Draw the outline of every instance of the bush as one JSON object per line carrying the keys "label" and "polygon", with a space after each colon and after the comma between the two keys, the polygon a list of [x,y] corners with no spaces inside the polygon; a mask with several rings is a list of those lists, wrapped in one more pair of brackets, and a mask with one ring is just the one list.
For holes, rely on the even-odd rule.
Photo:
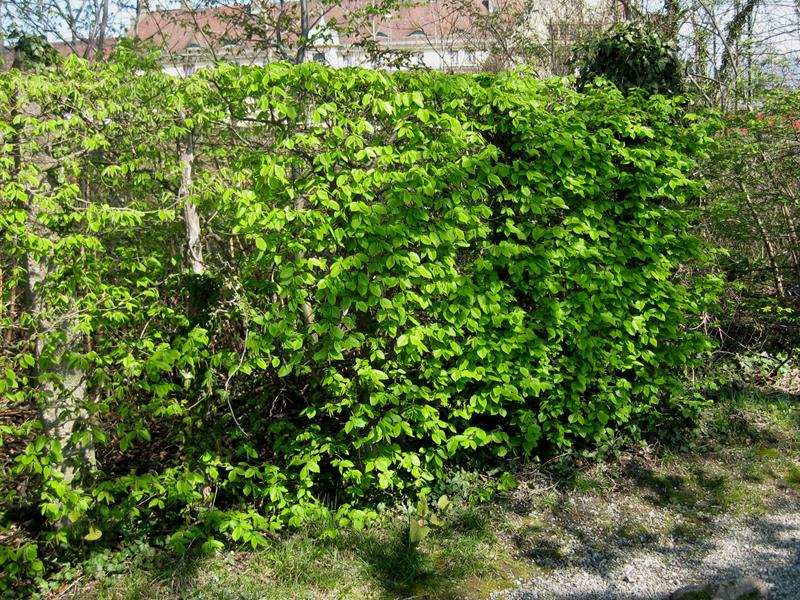
{"label": "bush", "polygon": [[[69,482],[60,466],[78,457],[36,433],[38,418],[28,414],[3,431],[17,450],[4,461],[6,505],[35,503],[46,520],[32,538],[75,547],[117,542],[141,532],[166,536],[175,547],[212,550],[227,542],[260,546],[268,533],[333,511],[340,525],[363,526],[381,501],[427,495],[432,485],[463,464],[492,464],[560,451],[598,448],[673,416],[692,418],[700,403],[682,392],[682,370],[709,346],[707,340],[684,325],[704,308],[711,282],[676,280],[678,264],[703,258],[681,206],[699,192],[690,175],[704,133],[684,122],[678,101],[623,94],[605,83],[576,94],[561,80],[541,82],[521,74],[469,76],[328,69],[314,64],[260,68],[221,67],[186,80],[70,61],[57,71],[39,75],[3,74],[5,129],[14,141],[3,152],[1,230],[15,245],[2,250],[11,265],[35,259],[48,265],[37,310],[10,304],[11,285],[22,288],[25,268],[6,270],[4,325],[19,327],[43,341],[35,352],[22,330],[2,353],[6,410],[49,402],[42,380],[76,368],[83,372],[87,390],[68,448],[93,439],[97,465]],[[187,275],[181,203],[192,204],[202,217],[203,273]],[[38,561],[36,547],[22,558]]]}
{"label": "bush", "polygon": [[615,26],[595,39],[589,41],[580,49],[578,62],[580,66],[578,84],[580,88],[591,82],[597,77],[602,77],[612,82],[625,93],[637,88],[648,94],[662,94],[670,96],[681,94],[684,90],[684,68],[679,58],[677,46],[673,43],[663,41],[652,26],[636,22],[625,22]]}

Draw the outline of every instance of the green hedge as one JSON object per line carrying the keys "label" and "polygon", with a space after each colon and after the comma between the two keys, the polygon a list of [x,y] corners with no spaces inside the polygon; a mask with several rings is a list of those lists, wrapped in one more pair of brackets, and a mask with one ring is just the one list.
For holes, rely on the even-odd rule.
{"label": "green hedge", "polygon": [[[26,255],[44,256],[53,266],[41,289],[50,315],[76,310],[84,340],[67,351],[87,375],[87,419],[76,432],[92,431],[98,468],[69,486],[45,463],[60,458],[57,446],[37,441],[26,421],[4,428],[6,443],[24,442],[6,472],[36,482],[24,492],[5,482],[10,503],[38,502],[51,523],[68,516],[73,525],[51,534],[64,543],[78,534],[112,541],[145,527],[168,534],[178,547],[199,536],[209,551],[226,539],[258,546],[267,532],[334,508],[342,523],[362,524],[377,503],[402,495],[423,496],[457,464],[501,465],[507,460],[575,449],[594,449],[671,417],[692,418],[699,402],[683,392],[682,373],[709,344],[687,324],[702,311],[711,285],[679,276],[679,266],[704,256],[682,207],[699,193],[690,173],[705,134],[686,120],[679,101],[622,95],[611,85],[599,85],[576,94],[564,80],[539,81],[523,73],[465,76],[420,72],[393,74],[318,66],[220,67],[181,81],[146,70],[135,76],[123,66],[90,67],[73,60],[56,71],[39,74],[2,73],[5,123],[0,229],[14,245],[3,246],[2,257],[20,268],[6,270],[5,306],[12,286],[24,282]],[[28,406],[41,394],[27,377],[34,361],[28,340],[38,324],[6,309],[0,319],[27,329],[0,356],[7,405]],[[195,158],[191,199],[200,212],[206,271],[198,276],[184,268],[180,155],[175,148],[192,134]],[[58,158],[60,166],[42,177],[42,155]],[[22,209],[25,202],[41,205],[34,218]],[[14,171],[14,152],[24,155],[22,171]],[[59,333],[43,329],[37,334],[51,341]],[[34,227],[36,218],[47,223],[47,235]]]}

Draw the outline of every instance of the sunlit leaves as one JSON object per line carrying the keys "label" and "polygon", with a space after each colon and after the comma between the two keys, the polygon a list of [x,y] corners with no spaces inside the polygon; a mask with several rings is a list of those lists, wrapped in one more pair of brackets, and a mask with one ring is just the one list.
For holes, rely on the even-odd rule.
{"label": "sunlit leaves", "polygon": [[[706,301],[692,284],[674,279],[678,263],[701,256],[681,206],[698,194],[688,149],[703,146],[703,134],[682,125],[676,102],[625,96],[602,84],[578,95],[562,81],[539,82],[523,74],[456,76],[431,73],[386,73],[305,65],[256,68],[221,67],[180,82],[158,73],[124,74],[111,65],[92,72],[80,65],[23,81],[32,97],[57,108],[75,100],[83,110],[72,117],[39,114],[22,149],[32,157],[46,155],[41,135],[55,135],[57,156],[72,156],[49,190],[35,168],[3,179],[2,235],[22,241],[16,258],[35,251],[53,262],[46,289],[53,315],[62,315],[74,297],[82,331],[92,343],[73,352],[89,375],[93,437],[104,452],[92,497],[57,482],[42,496],[54,521],[64,507],[80,505],[100,532],[108,522],[168,528],[172,545],[187,549],[196,538],[207,553],[228,542],[256,547],[282,525],[296,526],[328,509],[339,522],[363,528],[377,502],[402,494],[422,495],[454,465],[468,459],[494,462],[555,449],[596,448],[674,409],[690,413],[695,405],[678,397],[681,369],[706,347],[705,339],[682,326]],[[185,271],[181,209],[174,198],[181,172],[176,146],[190,130],[194,136],[195,170],[191,196],[200,210],[207,271],[201,275]],[[25,374],[37,364],[34,355],[20,343],[0,384],[7,390],[28,390]],[[21,204],[32,189],[58,235],[53,242],[32,230]],[[43,456],[60,451],[43,442],[20,455],[19,473],[44,473]]]}

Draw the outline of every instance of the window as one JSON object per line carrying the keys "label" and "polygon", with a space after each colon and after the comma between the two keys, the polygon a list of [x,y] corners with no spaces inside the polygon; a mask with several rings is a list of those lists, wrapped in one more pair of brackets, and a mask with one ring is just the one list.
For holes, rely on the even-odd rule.
{"label": "window", "polygon": [[426,35],[424,31],[420,30],[417,30],[410,33],[406,36],[409,37],[415,37],[417,38],[422,37],[426,37]]}

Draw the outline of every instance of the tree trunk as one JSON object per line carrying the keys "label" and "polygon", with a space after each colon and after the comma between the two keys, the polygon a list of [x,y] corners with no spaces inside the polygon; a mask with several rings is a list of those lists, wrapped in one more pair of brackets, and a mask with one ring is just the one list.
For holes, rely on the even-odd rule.
{"label": "tree trunk", "polygon": [[666,26],[664,31],[664,35],[668,40],[677,42],[677,40],[681,24],[681,6],[680,0],[665,0],[664,6],[666,17]]}
{"label": "tree trunk", "polygon": [[740,58],[738,50],[743,31],[755,9],[759,4],[761,0],[745,0],[744,5],[739,5],[738,0],[734,5],[734,15],[730,22],[727,26],[723,42],[724,48],[722,59],[718,75],[718,80],[724,84],[729,71],[732,71],[732,84],[734,88],[740,83],[738,80],[740,72]]}
{"label": "tree trunk", "polygon": [[299,0],[300,20],[300,35],[299,46],[297,52],[297,57],[296,62],[299,64],[305,62],[306,54],[309,44],[309,38],[310,32],[307,0]]}
{"label": "tree trunk", "polygon": [[145,14],[149,12],[149,3],[145,0],[136,0],[134,29],[133,32],[133,39],[139,39],[139,29],[142,19]]}
{"label": "tree trunk", "polygon": [[[315,322],[314,312],[310,302],[306,301],[300,305],[303,320],[307,326],[311,326]],[[304,209],[305,201],[302,196],[299,196],[294,203],[295,210],[300,211]],[[318,337],[316,333],[312,333],[311,337],[314,343],[318,342]],[[296,261],[305,257],[304,253],[298,253],[295,257]]]}
{"label": "tree trunk", "polygon": [[[775,165],[775,161],[771,159],[762,147],[760,153],[763,163],[767,167],[769,175],[768,180],[774,182],[796,209],[800,207],[797,196],[791,188],[784,181]],[[795,268],[800,267],[800,257],[797,256],[800,251],[800,241],[797,236],[797,228],[791,210],[785,203],[780,202],[781,211],[787,226],[787,231],[790,243],[790,250]]]}
{"label": "tree trunk", "polygon": [[[14,330],[17,322],[16,315],[17,289],[17,285],[13,275],[15,268],[15,262],[12,257],[9,261],[9,272],[12,276],[6,280],[4,269],[0,269],[0,317],[5,317],[8,321],[9,325],[0,335],[0,342],[4,342],[9,349],[14,340]],[[2,300],[7,290],[9,295],[8,304],[4,304]]]}
{"label": "tree trunk", "polygon": [[26,254],[26,307],[38,330],[34,333],[35,377],[42,398],[39,411],[44,433],[50,440],[59,442],[64,460],[55,468],[62,473],[65,484],[84,479],[95,464],[94,446],[90,436],[79,440],[72,440],[75,434],[86,429],[88,414],[85,407],[86,389],[84,373],[70,359],[70,355],[82,346],[82,337],[77,328],[77,310],[73,299],[71,303],[71,314],[52,317],[48,315],[42,291],[48,272],[47,257],[37,258],[31,251]]}
{"label": "tree trunk", "polygon": [[109,24],[110,0],[103,0],[102,13],[96,45],[96,50],[94,58],[95,61],[105,59],[104,53],[106,40],[106,34]]}
{"label": "tree trunk", "polygon": [[745,198],[746,203],[752,215],[766,252],[768,264],[772,274],[776,291],[779,297],[784,297],[785,294],[782,277],[779,266],[776,259],[776,254],[774,246],[769,236],[760,214],[744,184],[739,180],[738,185]]}
{"label": "tree trunk", "polygon": [[[59,443],[63,459],[52,467],[62,474],[65,483],[83,479],[95,464],[94,446],[90,434],[76,440],[72,438],[88,423],[88,414],[85,407],[86,391],[84,374],[71,358],[72,353],[80,348],[81,335],[77,328],[77,308],[73,297],[67,315],[52,315],[48,309],[44,289],[49,270],[47,253],[39,255],[29,248],[25,255],[25,307],[33,324],[31,335],[35,361],[32,369],[33,380],[40,395],[38,408],[44,434],[51,440]],[[56,235],[41,222],[35,193],[29,188],[24,206],[28,232],[55,243]],[[23,124],[15,125],[11,138],[13,156],[12,175],[19,180],[23,163],[22,149]],[[10,109],[12,119],[20,114],[18,97],[12,97]],[[25,159],[35,162],[35,158]]]}
{"label": "tree trunk", "polygon": [[796,269],[800,264],[800,257],[798,257],[798,253],[800,250],[800,241],[797,236],[797,231],[795,223],[788,206],[784,205],[781,206],[781,210],[786,224],[790,245],[790,254],[792,258],[793,265]]}
{"label": "tree trunk", "polygon": [[192,272],[199,275],[205,273],[205,267],[203,255],[200,220],[196,205],[189,198],[193,181],[194,157],[194,145],[193,136],[189,133],[180,151],[181,175],[181,181],[178,193],[178,199],[183,205],[184,217],[186,232],[186,262]]}
{"label": "tree trunk", "polygon": [[6,56],[6,51],[5,47],[6,43],[6,39],[4,25],[3,21],[4,5],[4,0],[0,0],[0,69],[4,70],[5,66]]}

